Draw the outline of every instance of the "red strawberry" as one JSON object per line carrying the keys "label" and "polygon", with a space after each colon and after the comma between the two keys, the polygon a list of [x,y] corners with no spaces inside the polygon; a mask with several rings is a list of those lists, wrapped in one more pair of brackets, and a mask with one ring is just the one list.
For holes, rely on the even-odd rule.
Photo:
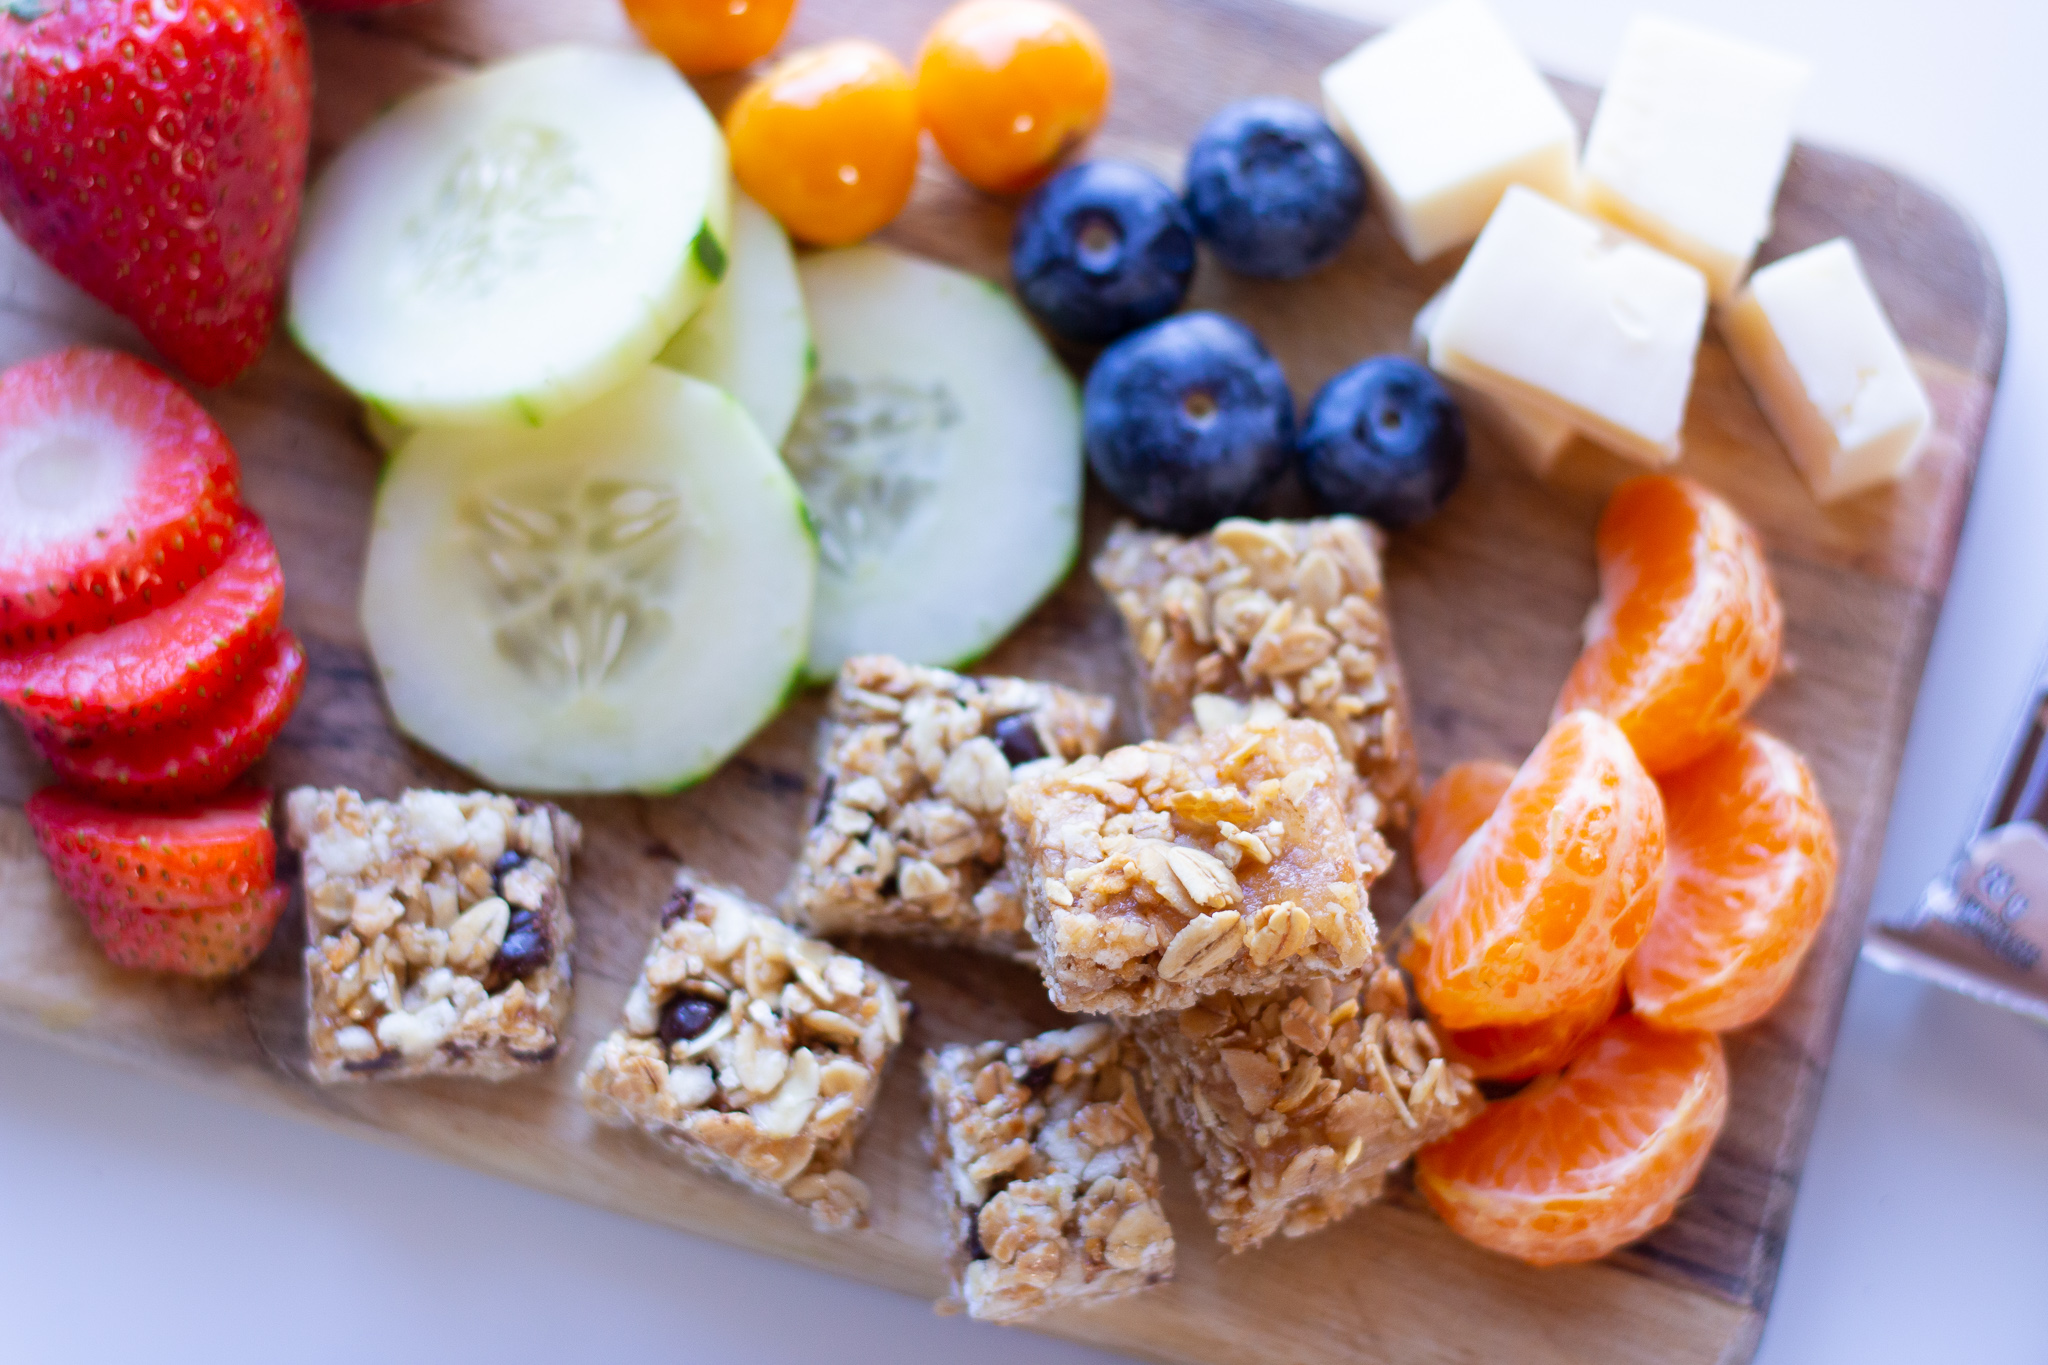
{"label": "red strawberry", "polygon": [[188,910],[150,910],[127,904],[87,902],[78,905],[108,961],[125,968],[217,979],[242,971],[263,951],[290,897],[286,887],[273,886],[231,903]]}
{"label": "red strawberry", "polygon": [[179,596],[219,564],[238,508],[239,466],[235,453],[207,413],[159,370],[118,352],[77,346],[28,361],[0,373],[0,653],[59,642],[138,616]]}
{"label": "red strawberry", "polygon": [[168,805],[208,797],[225,789],[266,752],[296,705],[306,678],[306,656],[295,635],[280,628],[252,668],[248,678],[214,709],[190,723],[131,738],[103,735],[70,737],[51,728],[31,727],[31,735],[62,783],[115,805]]}
{"label": "red strawberry", "polygon": [[148,614],[58,646],[0,658],[0,698],[35,722],[58,726],[75,735],[117,728],[136,733],[200,717],[240,684],[254,657],[278,626],[285,585],[274,545],[260,520],[244,511],[229,533],[224,562],[186,594]]}
{"label": "red strawberry", "polygon": [[12,0],[0,9],[0,213],[25,243],[69,279],[136,324],[158,349],[202,384],[223,384],[245,370],[263,349],[275,318],[303,185],[310,130],[311,69],[303,21],[291,0]]}
{"label": "red strawberry", "polygon": [[269,887],[275,882],[276,851],[269,792],[244,792],[167,812],[118,811],[59,788],[47,788],[30,798],[24,809],[40,848],[61,886],[76,904],[106,906],[128,905],[151,910],[194,910],[240,900]]}

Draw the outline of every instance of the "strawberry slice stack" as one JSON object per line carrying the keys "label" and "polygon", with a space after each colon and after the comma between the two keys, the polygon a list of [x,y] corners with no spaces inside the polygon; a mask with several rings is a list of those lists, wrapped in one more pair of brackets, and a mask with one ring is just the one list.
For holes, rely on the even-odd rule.
{"label": "strawberry slice stack", "polygon": [[121,965],[209,978],[238,972],[259,953],[281,911],[267,793],[227,790],[265,752],[298,701],[306,673],[305,651],[280,621],[285,586],[275,547],[261,519],[240,503],[238,460],[219,429],[191,397],[154,368],[123,354],[78,346],[0,372],[0,696],[69,789],[41,792],[26,808],[44,853],[110,959]]}

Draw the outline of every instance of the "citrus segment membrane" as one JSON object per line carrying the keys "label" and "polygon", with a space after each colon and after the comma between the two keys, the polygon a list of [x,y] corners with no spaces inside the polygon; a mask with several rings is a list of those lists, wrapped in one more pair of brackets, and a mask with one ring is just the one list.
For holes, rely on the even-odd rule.
{"label": "citrus segment membrane", "polygon": [[375,510],[362,602],[363,622],[394,717],[411,736],[499,786],[540,791],[670,790],[705,776],[775,713],[802,664],[808,638],[816,559],[798,491],[749,418],[722,390],[660,367],[649,367],[622,389],[539,430],[422,429],[407,441],[388,467]]}
{"label": "citrus segment membrane", "polygon": [[1688,479],[1644,475],[1620,485],[1607,504],[1596,535],[1601,597],[1589,622],[1587,642],[1560,695],[1554,716],[1585,706],[1613,718],[1630,738],[1647,770],[1660,775],[1698,757],[1726,737],[1773,676],[1780,658],[1783,614],[1758,537],[1728,503]]}
{"label": "citrus segment membrane", "polygon": [[1413,912],[1429,932],[1428,957],[1415,977],[1421,1000],[1442,1027],[1453,1030],[1530,1023],[1583,1006],[1609,988],[1642,937],[1655,899],[1665,844],[1663,809],[1657,790],[1616,724],[1591,711],[1577,711],[1555,723],[1522,767],[1485,824],[1461,848],[1444,876]]}
{"label": "citrus segment membrane", "polygon": [[1595,1260],[1665,1222],[1698,1175],[1728,1112],[1728,1075],[1720,1040],[1708,1032],[1661,1032],[1626,1014],[1602,1028],[1560,1074],[1540,1078],[1516,1095],[1495,1103],[1459,1132],[1423,1150],[1416,1159],[1416,1185],[1445,1222],[1462,1236],[1495,1251],[1538,1265]]}
{"label": "citrus segment membrane", "polygon": [[1720,747],[1662,780],[1669,838],[1662,889],[1645,938],[1627,967],[1627,978],[1636,1014],[1659,1027],[1728,1030],[1762,1019],[1787,991],[1830,905],[1838,862],[1833,827],[1811,772],[1795,749],[1747,724]]}

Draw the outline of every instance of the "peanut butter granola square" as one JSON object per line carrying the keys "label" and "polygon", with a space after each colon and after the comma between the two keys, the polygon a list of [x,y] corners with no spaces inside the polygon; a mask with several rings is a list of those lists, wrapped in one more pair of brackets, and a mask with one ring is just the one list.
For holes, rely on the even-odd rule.
{"label": "peanut butter granola square", "polygon": [[1022,906],[1004,871],[1000,821],[1007,790],[1019,770],[1100,751],[1113,714],[1113,701],[1041,682],[1005,677],[974,677],[873,656],[852,659],[842,667],[821,732],[815,811],[786,900],[796,920],[819,935],[888,934],[973,946],[1008,955],[1029,955]]}
{"label": "peanut butter granola square", "polygon": [[1024,895],[1027,923],[1051,997],[1060,1008],[1077,1012],[1136,1014],[1187,1007],[1207,993],[1259,991],[1358,972],[1373,956],[1376,934],[1366,887],[1384,866],[1385,846],[1369,828],[1360,836],[1359,784],[1325,725],[1269,715],[1180,744],[1151,741],[1030,775],[1011,788],[1005,825],[1012,879]]}
{"label": "peanut butter granola square", "polygon": [[1151,734],[1179,739],[1235,722],[1250,701],[1270,697],[1288,714],[1326,723],[1380,808],[1370,823],[1383,829],[1405,824],[1413,809],[1417,771],[1407,706],[1384,597],[1377,530],[1354,517],[1288,521],[1225,520],[1203,536],[1184,537],[1122,525],[1114,529],[1092,568],[1126,622],[1139,665]]}
{"label": "peanut butter granola square", "polygon": [[668,1144],[692,1164],[805,1210],[822,1231],[863,1225],[870,1192],[849,1169],[858,1135],[873,1111],[883,1070],[904,1033],[900,984],[857,958],[798,932],[740,894],[685,871],[681,873],[637,982],[625,1003],[623,1024],[592,1051],[578,1082],[586,1108],[613,1126],[637,1127]]}
{"label": "peanut butter granola square", "polygon": [[1160,1203],[1160,1180],[1150,1125],[1138,1100],[1127,1045],[1107,1024],[1096,1022],[1015,1043],[952,1044],[926,1056],[925,1078],[933,1109],[932,1145],[940,1193],[954,1237],[953,1297],[938,1306],[994,1322],[1018,1321],[1052,1308],[1125,1295],[1171,1278],[1174,1262],[1173,1234]]}
{"label": "peanut butter granola square", "polygon": [[319,1082],[440,1075],[506,1080],[553,1061],[570,1008],[573,928],[565,897],[571,856],[582,838],[577,820],[555,807],[487,793],[406,792],[398,801],[366,800],[353,790],[303,788],[286,797],[287,838],[302,855],[308,942],[309,1045],[312,1074]]}
{"label": "peanut butter granola square", "polygon": [[1212,995],[1189,1009],[1124,1021],[1139,1050],[1153,1114],[1193,1165],[1194,1183],[1221,1241],[1237,1252],[1256,1246],[1278,1230],[1292,1237],[1314,1231],[1379,1197],[1387,1174],[1423,1146],[1448,1134],[1475,1116],[1484,1103],[1464,1068],[1445,1061],[1427,1023],[1412,1020],[1399,972],[1386,968],[1340,981],[1318,980],[1294,991],[1238,997]]}

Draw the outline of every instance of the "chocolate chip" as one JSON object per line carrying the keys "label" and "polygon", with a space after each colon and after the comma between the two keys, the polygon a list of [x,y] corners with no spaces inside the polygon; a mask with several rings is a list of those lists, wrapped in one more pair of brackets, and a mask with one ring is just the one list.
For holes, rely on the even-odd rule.
{"label": "chocolate chip", "polygon": [[1052,1082],[1056,1073],[1057,1062],[1044,1062],[1030,1068],[1019,1079],[1025,1087],[1034,1091],[1041,1090]]}
{"label": "chocolate chip", "polygon": [[892,870],[878,885],[877,890],[878,894],[886,899],[899,895],[900,887],[896,871]]}
{"label": "chocolate chip", "polygon": [[664,906],[659,924],[665,928],[690,915],[694,908],[695,898],[694,888],[682,887],[675,891]]}
{"label": "chocolate chip", "polygon": [[508,849],[499,856],[492,867],[492,883],[494,892],[502,896],[503,892],[503,877],[525,864],[526,858],[524,854]]}
{"label": "chocolate chip", "polygon": [[671,1046],[680,1041],[692,1040],[702,1035],[724,1011],[724,1006],[698,996],[680,994],[671,998],[661,1009],[656,1033],[665,1045]]}
{"label": "chocolate chip", "polygon": [[965,1211],[965,1246],[970,1260],[981,1260],[990,1258],[981,1240],[978,1224],[980,1208]]}
{"label": "chocolate chip", "polygon": [[815,828],[823,823],[829,813],[837,782],[832,774],[827,774],[823,782],[811,828]]}
{"label": "chocolate chip", "polygon": [[1002,718],[994,728],[994,738],[1012,767],[1047,757],[1047,753],[1032,714],[1021,713]]}
{"label": "chocolate chip", "polygon": [[358,1061],[350,1060],[343,1063],[343,1070],[353,1073],[370,1073],[385,1070],[397,1064],[401,1060],[398,1051],[386,1049],[374,1058]]}
{"label": "chocolate chip", "polygon": [[545,966],[550,958],[550,945],[545,931],[532,911],[516,907],[511,913],[503,944],[491,963],[489,989],[495,990],[514,979],[522,977]]}
{"label": "chocolate chip", "polygon": [[545,1063],[554,1060],[559,1052],[559,1043],[554,1043],[538,1050],[510,1049],[511,1056],[518,1061],[533,1063]]}

